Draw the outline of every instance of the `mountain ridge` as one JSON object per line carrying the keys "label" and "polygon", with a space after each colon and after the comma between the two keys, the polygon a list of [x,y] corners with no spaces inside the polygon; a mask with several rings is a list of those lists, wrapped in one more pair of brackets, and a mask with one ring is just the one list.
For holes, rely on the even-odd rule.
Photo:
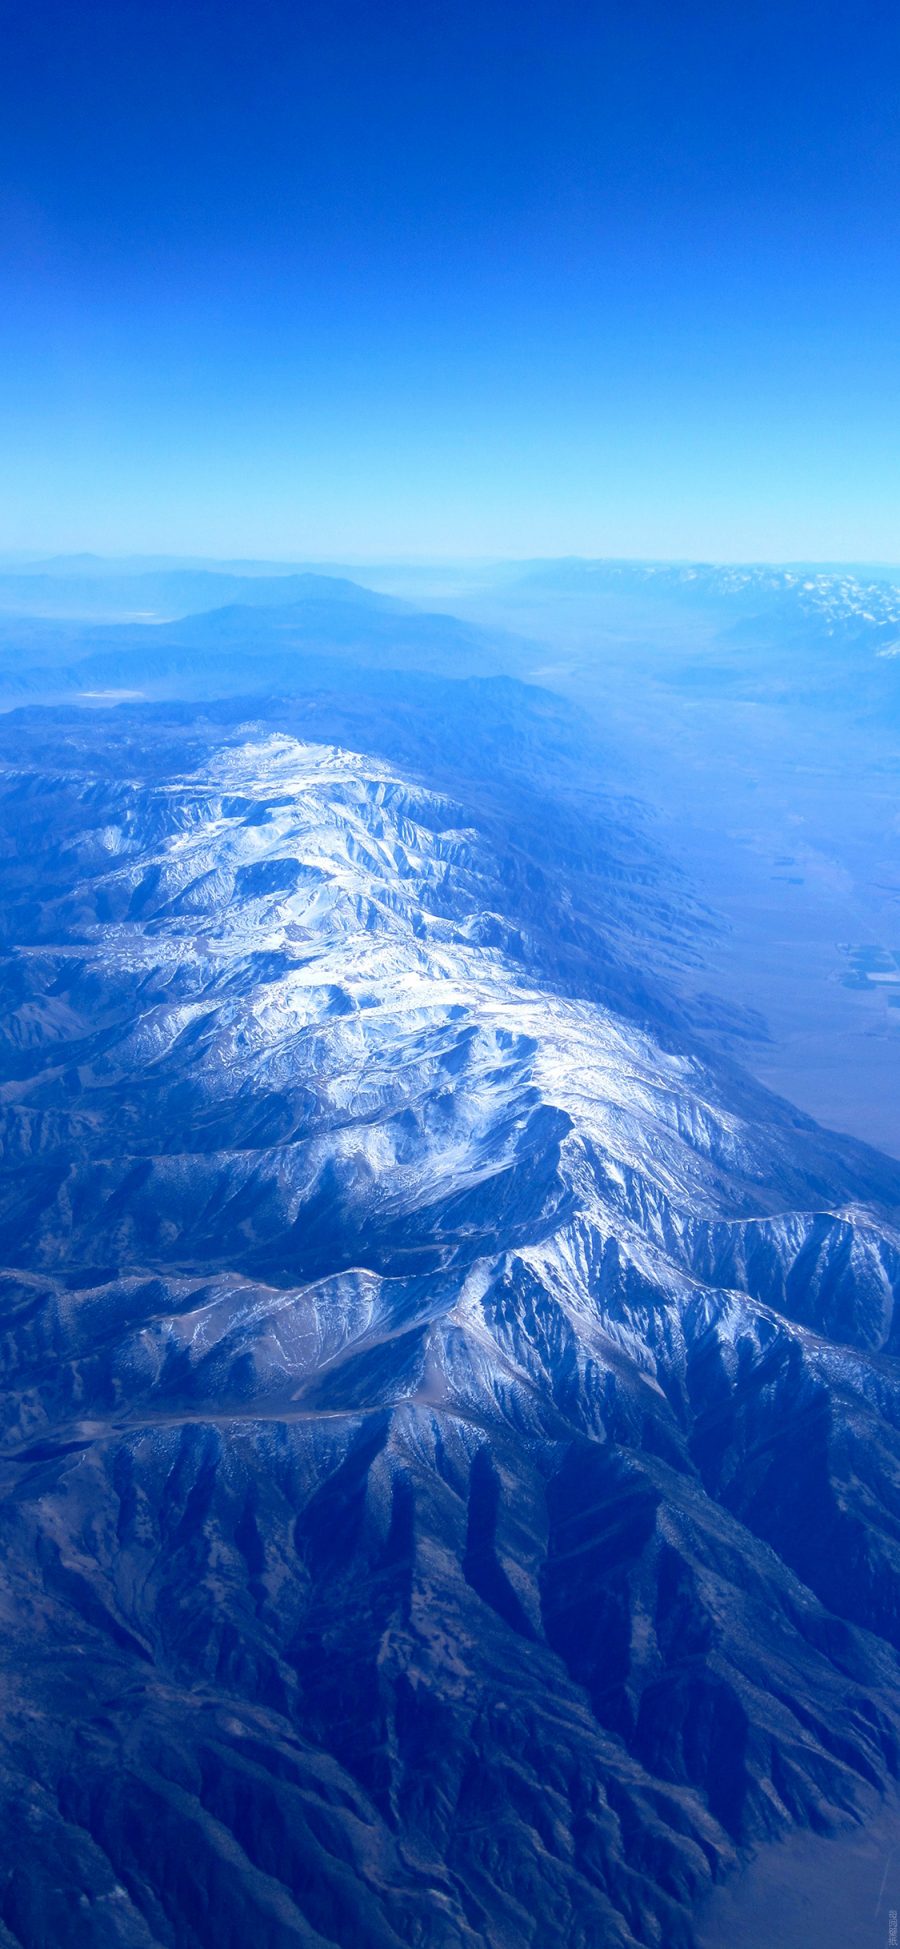
{"label": "mountain ridge", "polygon": [[[62,713],[50,767],[45,713],[8,726],[0,805],[7,1036],[0,1047],[2,1327],[6,1378],[2,1579],[9,1699],[1,1788],[18,1857],[0,1890],[0,1915],[13,1941],[182,1945],[335,1942],[473,1944],[689,1943],[705,1893],[754,1846],[798,1827],[840,1835],[892,1787],[900,1761],[896,1685],[900,1624],[900,1408],[894,1363],[900,1330],[897,1168],[813,1126],[680,1039],[651,977],[627,987],[628,893],[609,880],[613,957],[588,988],[581,935],[546,906],[548,819],[522,828],[515,770],[492,812],[391,762],[299,735],[278,714],[222,724],[180,712]],[[38,1850],[59,1864],[53,1878],[28,1872]],[[20,1736],[27,1738],[33,1784],[23,1796]]]}

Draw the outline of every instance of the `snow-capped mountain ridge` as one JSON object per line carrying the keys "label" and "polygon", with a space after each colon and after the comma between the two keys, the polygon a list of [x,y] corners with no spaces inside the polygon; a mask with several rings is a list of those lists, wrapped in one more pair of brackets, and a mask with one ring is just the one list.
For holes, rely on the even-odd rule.
{"label": "snow-capped mountain ridge", "polygon": [[[580,562],[549,564],[528,574],[525,583],[580,592],[644,592],[717,608],[725,622],[731,612],[735,620],[754,619],[769,629],[814,629],[821,637],[880,637],[900,629],[900,580],[866,579],[854,572],[809,570],[764,564],[648,563],[585,560]],[[892,642],[878,652],[889,656],[896,651]]]}
{"label": "snow-capped mountain ridge", "polygon": [[[839,1829],[886,1789],[900,1762],[897,1712],[900,1244],[888,1207],[900,1188],[892,1166],[824,1134],[649,1019],[585,979],[583,933],[559,939],[538,859],[488,835],[481,809],[377,759],[258,726],[225,736],[206,726],[191,765],[118,774],[90,763],[91,727],[78,730],[70,766],[10,765],[0,778],[6,1032],[0,1051],[3,1410],[3,1600],[21,1621],[4,1650],[11,1705],[1,1787],[25,1860],[38,1835],[90,1900],[96,1942],[193,1944],[183,1856],[224,1941],[420,1943],[433,1947],[689,1943],[692,1908],[743,1846],[799,1825]],[[74,1688],[79,1702],[44,1748],[26,1821],[15,1732],[47,1685]],[[17,1940],[53,1939],[56,1910],[31,1919],[17,1907]]]}

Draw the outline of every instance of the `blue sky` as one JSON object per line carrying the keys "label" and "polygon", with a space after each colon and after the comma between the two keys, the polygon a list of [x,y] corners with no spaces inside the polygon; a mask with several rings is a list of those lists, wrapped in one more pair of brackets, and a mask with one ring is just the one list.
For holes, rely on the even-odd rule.
{"label": "blue sky", "polygon": [[893,5],[555,4],[236,0],[6,0],[0,96],[0,425],[0,548],[235,552],[299,558],[564,553],[900,560],[900,15]]}

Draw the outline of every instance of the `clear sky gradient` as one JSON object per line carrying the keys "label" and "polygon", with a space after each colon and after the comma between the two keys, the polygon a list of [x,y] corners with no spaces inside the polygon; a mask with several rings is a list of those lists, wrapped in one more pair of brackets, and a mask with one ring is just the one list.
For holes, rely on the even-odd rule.
{"label": "clear sky gradient", "polygon": [[734,558],[900,559],[900,12],[894,4],[695,4],[370,0],[5,0],[0,68],[0,426],[0,548],[242,552],[291,558],[571,553]]}

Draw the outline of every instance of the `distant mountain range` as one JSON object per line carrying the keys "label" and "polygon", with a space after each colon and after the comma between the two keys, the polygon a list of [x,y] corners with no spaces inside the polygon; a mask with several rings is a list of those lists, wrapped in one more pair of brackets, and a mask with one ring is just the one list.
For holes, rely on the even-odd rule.
{"label": "distant mountain range", "polygon": [[762,565],[644,564],[573,560],[533,565],[521,578],[520,588],[562,595],[634,594],[713,611],[723,622],[772,630],[822,638],[900,641],[900,570],[873,580],[871,573]]}
{"label": "distant mountain range", "polygon": [[469,581],[532,593],[600,597],[623,594],[707,608],[727,623],[764,625],[830,637],[858,635],[900,639],[900,570],[836,569],[802,566],[675,564],[572,559],[430,571],[399,566],[368,570],[299,569],[283,563],[180,564],[170,558],[117,562],[82,556],[31,563],[26,570],[0,569],[0,614],[119,621],[168,621],[228,606],[285,608],[314,599],[317,589],[347,603],[365,600],[388,608],[397,595],[364,593],[360,585],[372,580],[377,588],[412,589],[420,603],[430,578],[436,588],[448,583],[463,593]]}
{"label": "distant mountain range", "polygon": [[[137,690],[147,694],[209,696],[304,686],[318,661],[400,670],[487,675],[527,661],[525,646],[504,631],[488,631],[444,613],[431,614],[345,580],[311,575],[239,584],[242,600],[210,609],[210,588],[203,583],[203,608],[174,622],[81,620],[39,616],[0,616],[0,698],[90,696],[100,693]],[[224,578],[210,577],[217,596],[228,597],[235,585]]]}
{"label": "distant mountain range", "polygon": [[77,619],[91,617],[146,621],[167,620],[238,603],[251,607],[286,606],[309,599],[323,583],[331,594],[345,602],[366,601],[369,606],[391,607],[390,597],[377,597],[348,578],[324,577],[311,572],[262,573],[188,568],[166,568],[129,572],[107,567],[100,573],[86,567],[67,573],[62,563],[51,571],[0,574],[0,609],[9,613]]}
{"label": "distant mountain range", "polygon": [[[517,627],[462,619],[445,602],[432,611],[348,579],[311,573],[265,577],[188,570],[125,578],[70,579],[60,576],[0,577],[0,705],[28,697],[93,699],[117,693],[199,697],[305,688],[322,658],[357,667],[459,676],[542,675],[547,653]],[[541,634],[540,598],[552,602],[555,626],[569,599],[602,629],[608,603],[652,636],[655,615],[684,616],[684,650],[691,644],[690,618],[701,618],[731,683],[767,683],[774,669],[783,685],[818,688],[825,680],[834,699],[844,684],[853,703],[893,715],[897,707],[895,675],[888,667],[900,649],[900,589],[886,583],[862,585],[852,578],[767,569],[732,569],[576,562],[536,566],[520,579],[504,582],[504,600],[515,623],[523,614]],[[705,655],[692,675],[681,651],[675,665],[686,680],[707,682],[717,665]],[[130,620],[109,620],[121,610]]]}

